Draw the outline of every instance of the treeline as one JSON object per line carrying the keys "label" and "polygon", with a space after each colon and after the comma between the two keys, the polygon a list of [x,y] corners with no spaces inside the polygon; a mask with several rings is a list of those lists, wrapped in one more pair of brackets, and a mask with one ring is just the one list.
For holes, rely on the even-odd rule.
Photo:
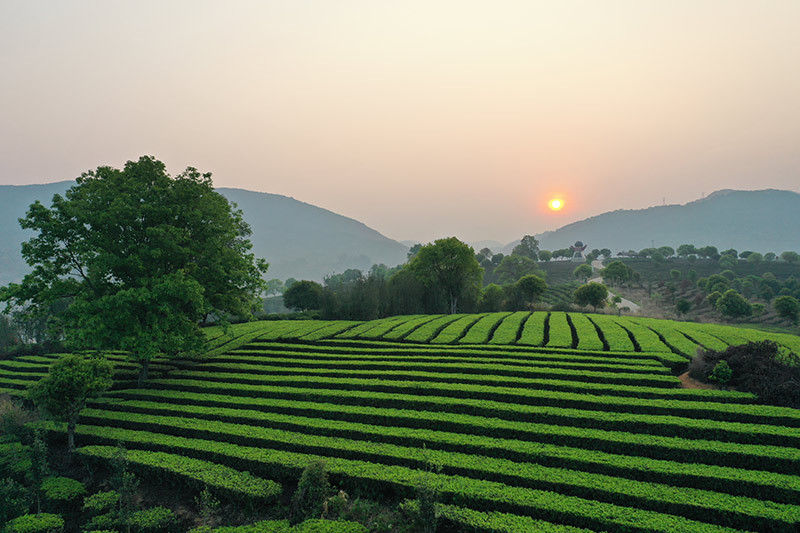
{"label": "treeline", "polygon": [[322,318],[364,320],[403,314],[423,314],[530,309],[541,297],[547,287],[542,273],[531,256],[538,253],[538,244],[533,237],[526,236],[512,255],[502,256],[494,266],[485,252],[474,253],[473,248],[453,237],[413,247],[405,264],[390,268],[383,265],[374,265],[367,273],[354,269],[326,277],[322,284],[311,281],[287,281],[282,297],[286,306],[299,311],[318,309]]}

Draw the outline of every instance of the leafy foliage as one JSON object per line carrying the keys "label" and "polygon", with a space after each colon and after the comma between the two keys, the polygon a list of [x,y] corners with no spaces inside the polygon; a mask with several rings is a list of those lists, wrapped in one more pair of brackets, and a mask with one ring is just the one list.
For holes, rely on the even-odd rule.
{"label": "leafy foliage", "polygon": [[253,257],[249,240],[250,228],[230,203],[213,189],[210,174],[202,174],[192,167],[172,178],[166,171],[164,164],[149,156],[127,162],[122,170],[104,166],[81,175],[63,197],[55,194],[50,209],[36,201],[21,222],[22,227],[37,234],[23,245],[22,254],[33,270],[20,284],[12,284],[3,291],[2,298],[12,305],[41,309],[58,301],[69,301],[66,311],[58,317],[62,331],[73,345],[82,348],[128,350],[143,366],[142,379],[146,379],[146,363],[158,353],[174,354],[199,350],[204,339],[197,324],[211,314],[222,317],[228,315],[249,316],[263,287],[262,273],[266,271],[266,263]]}
{"label": "leafy foliage", "polygon": [[69,430],[68,439],[69,451],[74,450],[74,431],[77,420],[88,399],[97,397],[112,385],[112,367],[109,362],[99,357],[85,357],[74,353],[62,357],[51,366],[47,375],[32,386],[29,391],[29,398],[42,410],[56,419],[67,422]]}

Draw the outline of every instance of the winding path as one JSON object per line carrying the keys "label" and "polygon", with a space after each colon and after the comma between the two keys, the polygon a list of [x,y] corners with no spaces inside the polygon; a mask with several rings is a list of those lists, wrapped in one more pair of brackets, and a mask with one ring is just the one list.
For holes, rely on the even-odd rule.
{"label": "winding path", "polygon": [[[637,313],[641,310],[641,306],[627,299],[622,298],[620,303],[617,305],[620,307],[626,307],[633,313]],[[602,260],[595,260],[590,264],[595,270],[599,272],[603,267]],[[588,280],[591,282],[603,283],[602,277],[598,276]],[[608,298],[610,302],[615,295],[615,294],[609,290],[609,294]]]}

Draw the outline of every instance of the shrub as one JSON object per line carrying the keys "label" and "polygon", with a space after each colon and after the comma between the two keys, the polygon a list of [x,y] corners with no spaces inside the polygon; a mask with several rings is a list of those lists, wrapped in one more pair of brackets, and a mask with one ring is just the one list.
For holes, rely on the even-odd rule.
{"label": "shrub", "polygon": [[677,312],[682,315],[687,313],[691,309],[692,305],[691,302],[684,298],[677,299],[675,306]]}
{"label": "shrub", "polygon": [[712,307],[716,307],[716,304],[719,299],[723,295],[718,291],[713,291],[705,298]]}
{"label": "shrub", "polygon": [[12,519],[21,515],[27,511],[29,506],[29,502],[27,492],[24,486],[12,479],[2,479],[0,482],[0,524],[3,524]]}
{"label": "shrub", "polygon": [[800,407],[800,366],[791,360],[786,360],[778,345],[772,341],[760,341],[737,346],[731,346],[722,352],[710,351],[701,351],[691,363],[689,373],[693,378],[708,381],[720,362],[725,361],[732,373],[727,385],[756,394],[762,402],[776,405]]}
{"label": "shrub", "polygon": [[111,510],[115,507],[119,500],[120,494],[116,491],[112,490],[94,494],[85,498],[83,508],[84,510],[93,514],[100,513]]}
{"label": "shrub", "polygon": [[323,511],[323,505],[331,490],[325,465],[322,461],[310,463],[304,470],[291,501],[290,518],[291,524],[297,524],[308,518],[316,518],[321,516]]}
{"label": "shrub", "polygon": [[6,443],[0,443],[0,477],[10,477],[14,479],[22,480],[23,476],[31,469],[30,448],[18,442],[10,442]]}
{"label": "shrub", "polygon": [[362,525],[355,522],[343,521],[336,521],[317,519],[310,519],[292,528],[291,533],[367,533],[367,528]]}
{"label": "shrub", "polygon": [[111,512],[103,514],[92,517],[86,525],[84,529],[97,531],[108,530],[113,530],[119,523],[115,513]]}
{"label": "shrub", "polygon": [[35,413],[26,409],[19,403],[7,397],[0,397],[0,434],[9,436],[16,440],[25,441],[29,437],[30,432],[26,425],[35,419]]}
{"label": "shrub", "polygon": [[44,480],[42,484],[42,490],[45,497],[49,500],[56,502],[69,502],[77,499],[85,494],[86,490],[84,485],[78,481],[67,477],[51,477]]}
{"label": "shrub", "polygon": [[752,308],[745,298],[733,289],[729,289],[716,301],[715,306],[718,311],[724,316],[734,318],[748,316],[752,314]]}
{"label": "shrub", "polygon": [[726,360],[720,360],[715,366],[711,373],[709,374],[708,379],[715,382],[719,383],[723,385],[727,384],[730,380],[732,376],[732,370],[728,364]]}
{"label": "shrub", "polygon": [[62,532],[65,524],[63,519],[58,515],[46,513],[34,514],[23,515],[8,522],[3,531],[5,533],[58,533]]}
{"label": "shrub", "polygon": [[160,506],[152,508],[136,511],[131,514],[130,523],[132,531],[139,533],[159,533],[173,531],[177,530],[177,518],[173,511],[167,508]]}
{"label": "shrub", "polygon": [[778,315],[783,318],[788,319],[794,322],[798,322],[798,315],[800,315],[800,301],[793,297],[788,295],[784,295],[775,299],[773,306]]}

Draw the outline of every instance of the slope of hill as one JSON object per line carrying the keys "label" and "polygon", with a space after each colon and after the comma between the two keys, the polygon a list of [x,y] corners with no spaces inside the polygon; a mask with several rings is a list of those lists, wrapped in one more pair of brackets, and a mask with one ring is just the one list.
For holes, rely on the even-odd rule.
{"label": "slope of hill", "polygon": [[[275,321],[237,325],[225,336],[218,327],[207,331],[215,349],[199,361],[164,361],[147,388],[137,388],[121,353],[109,356],[117,367],[117,386],[85,409],[77,426],[78,462],[106,462],[121,443],[133,464],[146,465],[154,480],[173,479],[176,465],[191,463],[186,492],[193,495],[204,485],[196,480],[246,477],[233,488],[262,487],[254,497],[280,499],[275,481],[290,495],[305,465],[323,460],[337,488],[390,502],[413,496],[423,478],[436,487],[443,531],[501,532],[540,531],[552,533],[599,531],[671,532],[796,531],[800,520],[800,410],[759,404],[754,395],[731,390],[684,389],[671,367],[685,363],[698,345],[720,347],[769,334],[746,329],[601,315],[524,313],[392,317],[364,323],[337,321]],[[0,391],[19,396],[56,356],[24,356],[0,363]],[[64,424],[46,421],[40,423],[49,436],[63,443]],[[796,350],[798,337],[775,334],[772,338]]]}
{"label": "slope of hill", "polygon": [[579,240],[588,243],[590,248],[609,248],[616,251],[667,245],[675,247],[683,243],[717,246],[720,250],[730,248],[763,252],[773,251],[800,250],[800,193],[769,189],[757,191],[740,191],[728,190],[718,191],[702,199],[682,205],[660,206],[637,210],[620,210],[609,212],[570,224],[556,230],[539,235],[542,248],[550,250],[566,247]]}
{"label": "slope of hill", "polygon": [[[219,191],[243,210],[245,218],[253,230],[252,239],[256,255],[267,259],[270,263],[269,277],[320,279],[326,274],[350,268],[366,269],[376,262],[392,266],[405,261],[407,247],[382,235],[378,232],[355,220],[289,197],[231,188],[220,188]],[[24,216],[28,206],[37,199],[48,206],[54,194],[62,194],[75,182],[65,181],[50,184],[19,186],[0,186],[0,285],[20,279],[28,269],[20,255],[20,244],[32,234],[20,229],[17,219]]]}

